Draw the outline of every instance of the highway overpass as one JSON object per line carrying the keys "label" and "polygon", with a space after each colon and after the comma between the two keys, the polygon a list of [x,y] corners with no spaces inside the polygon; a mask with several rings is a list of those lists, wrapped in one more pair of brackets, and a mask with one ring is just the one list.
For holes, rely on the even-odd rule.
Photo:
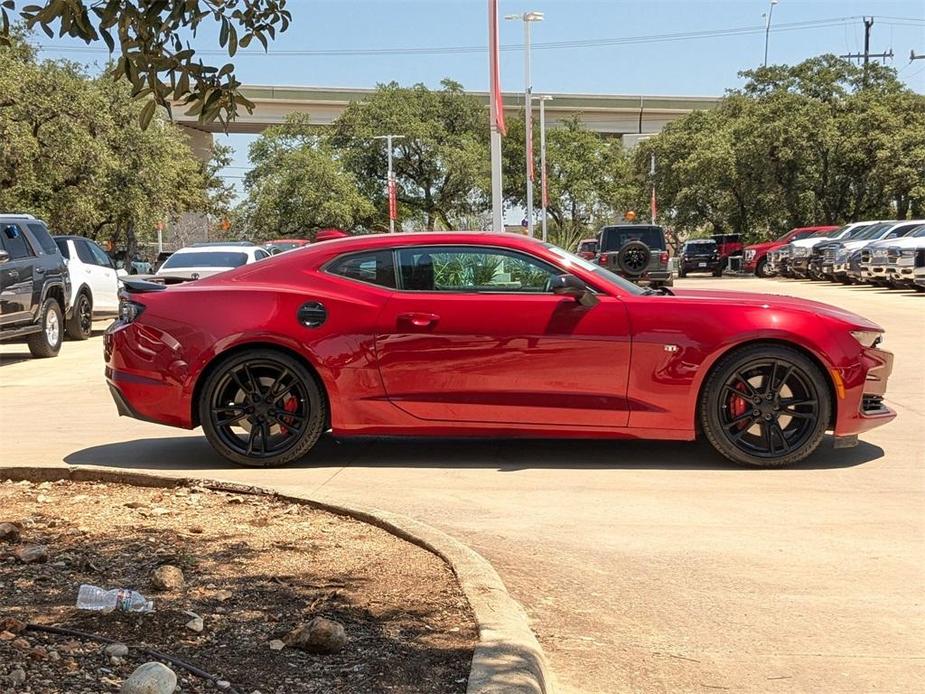
{"label": "highway overpass", "polygon": [[[630,146],[649,135],[659,132],[666,124],[692,111],[714,108],[720,97],[585,94],[551,93],[554,99],[546,104],[547,123],[551,128],[563,120],[576,116],[591,130],[621,137]],[[288,114],[296,112],[308,115],[314,124],[331,125],[350,103],[364,100],[374,93],[373,89],[252,85],[241,88],[241,93],[256,105],[252,114],[241,108],[236,120],[228,125],[229,133],[259,133],[271,126],[282,123]],[[178,107],[173,116],[179,124],[202,133],[191,133],[195,148],[211,145],[211,137],[204,134],[224,131],[221,123],[199,124],[194,117],[185,116]],[[523,93],[505,93],[504,98],[505,110],[511,116],[523,109]],[[488,104],[488,92],[469,92],[475,95]]]}

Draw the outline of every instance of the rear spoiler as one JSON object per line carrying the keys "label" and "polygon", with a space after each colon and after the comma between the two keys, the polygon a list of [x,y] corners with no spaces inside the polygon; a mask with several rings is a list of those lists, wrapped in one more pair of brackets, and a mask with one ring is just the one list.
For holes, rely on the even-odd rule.
{"label": "rear spoiler", "polygon": [[167,288],[165,284],[142,279],[135,279],[119,278],[126,291],[131,294],[136,294],[162,291]]}

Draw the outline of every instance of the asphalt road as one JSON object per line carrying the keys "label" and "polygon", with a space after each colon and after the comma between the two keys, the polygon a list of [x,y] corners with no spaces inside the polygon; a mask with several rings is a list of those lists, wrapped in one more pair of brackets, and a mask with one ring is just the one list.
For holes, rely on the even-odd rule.
{"label": "asphalt road", "polygon": [[271,471],[236,468],[214,456],[199,432],[184,432],[117,417],[102,377],[101,339],[66,344],[57,360],[31,360],[19,345],[0,346],[0,449],[3,465],[87,465],[226,479],[298,491],[325,500],[361,503],[407,514],[447,531],[487,556],[528,611],[564,690],[587,692],[748,691],[775,692],[925,692],[925,535],[925,294],[794,281],[683,279],[678,285],[765,291],[815,298],[862,313],[886,327],[885,346],[897,355],[887,399],[900,415],[894,423],[865,435],[859,448],[834,451],[828,441],[807,463],[790,470],[750,470],[731,467],[702,445],[640,442],[370,441],[347,443],[326,442],[301,464]]}

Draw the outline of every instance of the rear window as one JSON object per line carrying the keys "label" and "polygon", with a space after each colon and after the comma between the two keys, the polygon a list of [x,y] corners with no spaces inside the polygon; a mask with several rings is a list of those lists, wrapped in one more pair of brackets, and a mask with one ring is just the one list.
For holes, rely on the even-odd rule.
{"label": "rear window", "polygon": [[203,267],[216,267],[229,268],[243,266],[247,261],[247,254],[243,253],[227,251],[204,251],[200,252],[177,252],[170,256],[162,265],[162,269],[173,269]]}
{"label": "rear window", "polygon": [[685,250],[688,252],[710,252],[714,250],[717,245],[715,241],[709,240],[704,241],[690,241],[685,243]]}
{"label": "rear window", "polygon": [[43,250],[47,254],[56,254],[58,250],[55,242],[50,235],[44,225],[38,222],[28,222],[26,225]]}
{"label": "rear window", "polygon": [[63,257],[69,259],[70,257],[69,250],[66,239],[59,239],[54,239],[60,253]]}
{"label": "rear window", "polygon": [[591,253],[596,252],[597,248],[597,241],[583,241],[579,246],[579,251]]}
{"label": "rear window", "polygon": [[651,249],[665,250],[664,234],[661,227],[645,226],[621,226],[619,227],[605,227],[601,230],[600,241],[600,252],[607,252],[617,251],[630,241],[640,241]]}

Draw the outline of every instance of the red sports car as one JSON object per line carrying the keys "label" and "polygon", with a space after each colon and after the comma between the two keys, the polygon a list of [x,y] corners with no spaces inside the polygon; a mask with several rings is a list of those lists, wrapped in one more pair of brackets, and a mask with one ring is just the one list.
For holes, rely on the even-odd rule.
{"label": "red sports car", "polygon": [[795,463],[812,453],[831,429],[837,446],[856,443],[857,435],[896,416],[882,402],[893,355],[878,348],[883,330],[867,319],[824,304],[780,296],[718,291],[643,289],[561,249],[519,235],[469,232],[360,236],[313,245],[188,284],[169,287],[127,280],[118,319],[105,333],[106,375],[120,414],[183,428],[202,426],[211,444],[226,458],[243,465],[281,465],[304,456],[328,428],[335,436],[368,435],[707,439],[723,455],[738,463],[768,466]]}

